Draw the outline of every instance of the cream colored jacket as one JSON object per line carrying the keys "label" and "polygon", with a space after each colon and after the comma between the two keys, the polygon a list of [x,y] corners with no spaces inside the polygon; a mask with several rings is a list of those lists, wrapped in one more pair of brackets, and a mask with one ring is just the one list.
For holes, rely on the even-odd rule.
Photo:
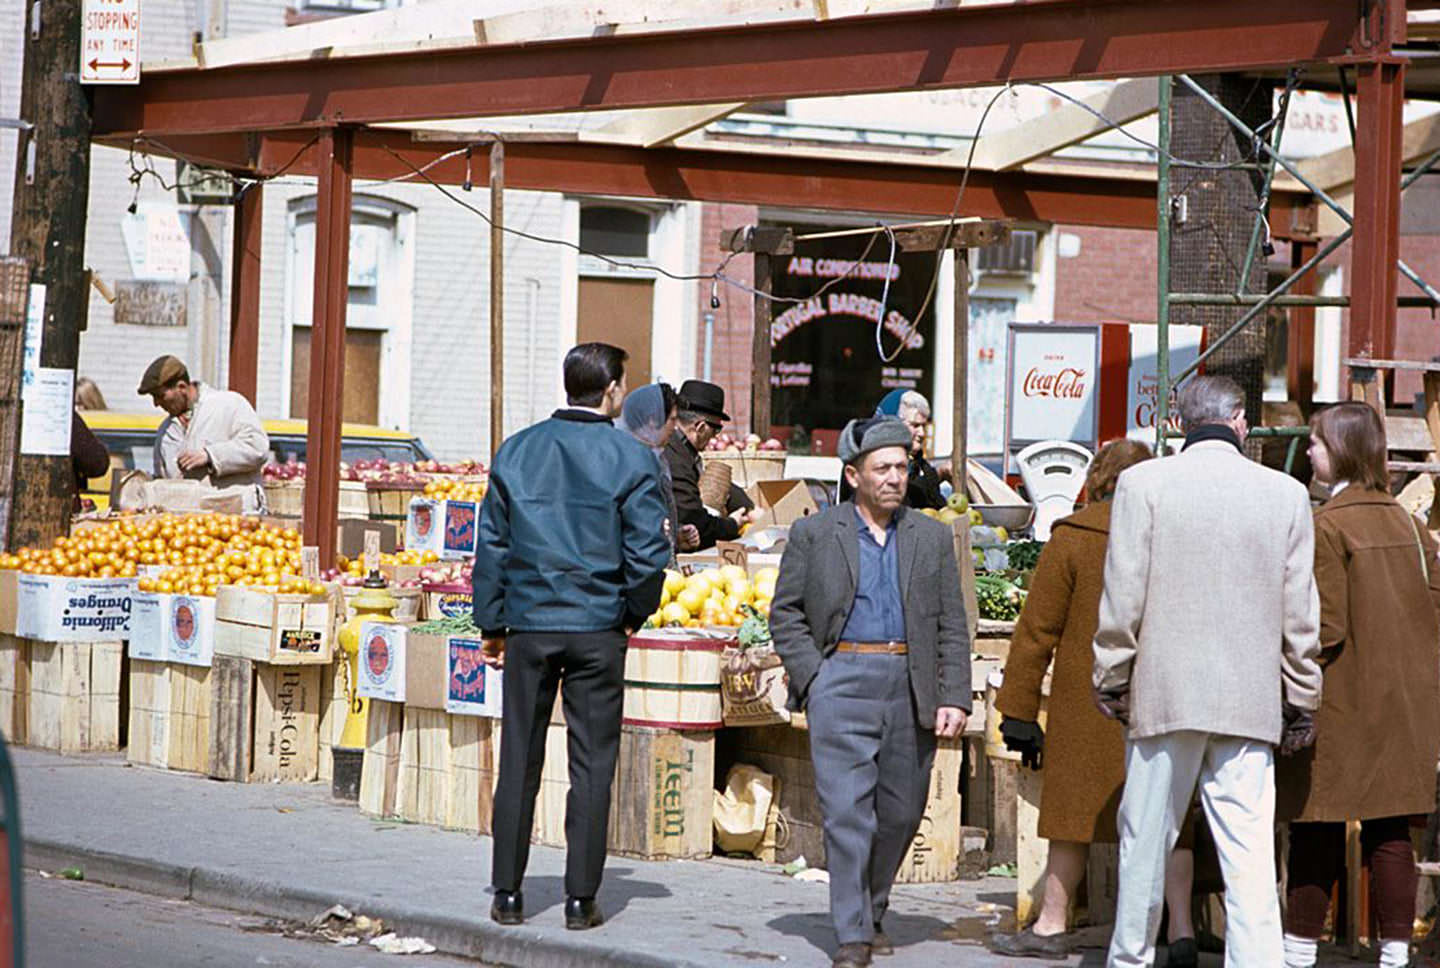
{"label": "cream colored jacket", "polygon": [[[218,488],[240,485],[262,483],[262,469],[269,455],[269,440],[255,411],[240,393],[200,385],[197,399],[187,426],[175,417],[168,417],[158,429],[154,451],[154,477],[169,479],[188,478],[205,481]],[[196,470],[187,474],[179,469],[178,458],[182,451],[204,449],[210,458],[214,472]]]}
{"label": "cream colored jacket", "polygon": [[1314,579],[1314,532],[1307,492],[1297,481],[1249,460],[1226,441],[1203,441],[1175,456],[1139,464],[1122,473],[1114,500],[1095,651],[1094,684],[1100,690],[1129,689],[1131,738],[1189,730],[1278,742],[1282,729],[1282,700],[1309,711],[1318,708],[1322,677],[1318,661],[1319,602]]}

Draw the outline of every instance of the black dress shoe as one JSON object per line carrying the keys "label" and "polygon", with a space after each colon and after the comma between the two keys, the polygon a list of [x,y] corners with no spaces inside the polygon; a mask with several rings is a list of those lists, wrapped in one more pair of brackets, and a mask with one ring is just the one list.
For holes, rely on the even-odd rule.
{"label": "black dress shoe", "polygon": [[570,930],[586,930],[602,925],[604,918],[594,898],[567,897],[565,908],[565,920],[566,928]]}
{"label": "black dress shoe", "polygon": [[507,891],[495,890],[490,914],[493,921],[503,925],[517,925],[522,923],[524,918],[523,907],[523,894],[519,891]]}

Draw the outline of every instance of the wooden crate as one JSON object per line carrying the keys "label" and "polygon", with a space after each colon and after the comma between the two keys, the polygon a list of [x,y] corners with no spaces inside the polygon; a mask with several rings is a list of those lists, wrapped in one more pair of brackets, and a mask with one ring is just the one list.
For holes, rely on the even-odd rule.
{"label": "wooden crate", "polygon": [[[612,791],[608,849],[610,853],[651,860],[704,858],[711,855],[713,833],[714,733],[705,731],[681,732],[637,726],[623,726],[618,764]],[[546,755],[532,836],[534,842],[563,847],[565,803],[569,791],[568,758],[565,726],[553,723],[548,727]]]}
{"label": "wooden crate", "polygon": [[211,777],[241,782],[311,782],[318,778],[321,679],[330,670],[316,666],[270,665],[236,657],[217,656],[210,672],[208,743],[205,769]]}
{"label": "wooden crate", "polygon": [[[775,861],[784,864],[803,856],[811,867],[825,866],[824,819],[816,789],[807,730],[787,724],[726,730],[736,761],[754,765],[777,778],[779,811],[789,835],[776,844]],[[962,802],[960,784],[964,757],[961,739],[942,741],[937,751],[925,810],[920,829],[902,861],[896,883],[949,882],[958,878],[962,848]]]}
{"label": "wooden crate", "polygon": [[207,773],[210,765],[211,672],[210,668],[135,659],[130,663],[129,690],[129,739],[126,750],[128,761],[135,764],[196,773]]}
{"label": "wooden crate", "polygon": [[360,810],[369,815],[382,818],[395,816],[401,745],[403,737],[403,704],[367,699],[366,728],[366,746],[363,757],[359,802]]}
{"label": "wooden crate", "polygon": [[277,593],[240,586],[222,586],[216,593],[215,653],[275,665],[327,665],[332,661],[337,632],[339,595],[315,596]]}
{"label": "wooden crate", "polygon": [[405,522],[410,502],[413,498],[424,494],[424,486],[399,487],[375,482],[367,485],[367,515],[372,520]]}
{"label": "wooden crate", "polygon": [[320,687],[320,714],[318,748],[318,779],[323,783],[330,783],[333,778],[333,747],[340,738],[348,712],[347,685],[349,681],[348,664],[343,654],[337,654],[336,660],[322,672]]}
{"label": "wooden crate", "polygon": [[28,641],[11,634],[0,634],[0,731],[10,743],[23,745],[27,742],[29,697],[29,654]]}
{"label": "wooden crate", "polygon": [[498,774],[501,720],[464,715],[449,716],[451,755],[448,774],[449,785],[448,807],[444,827],[487,835],[492,833],[493,796]]}
{"label": "wooden crate", "polygon": [[28,745],[70,753],[118,750],[121,673],[123,646],[122,642],[45,642],[32,640],[27,643],[29,662],[29,698],[26,731]]}
{"label": "wooden crate", "polygon": [[488,835],[492,830],[493,795],[497,774],[500,720],[405,706],[394,785],[394,815],[403,820]]}

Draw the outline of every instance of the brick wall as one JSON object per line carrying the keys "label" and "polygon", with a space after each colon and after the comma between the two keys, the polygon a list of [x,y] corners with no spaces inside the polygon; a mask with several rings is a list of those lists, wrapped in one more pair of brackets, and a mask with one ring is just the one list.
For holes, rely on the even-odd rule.
{"label": "brick wall", "polygon": [[1056,232],[1079,236],[1081,249],[1076,257],[1056,259],[1055,321],[1079,323],[1114,321],[1154,323],[1156,316],[1156,282],[1157,264],[1154,232],[1142,230],[1057,226]]}
{"label": "brick wall", "polygon": [[[697,286],[699,307],[696,344],[695,373],[703,377],[705,360],[704,318],[706,313],[713,313],[713,353],[711,365],[711,381],[725,388],[728,412],[738,430],[746,431],[750,428],[752,377],[753,296],[747,291],[722,284],[716,292],[721,304],[719,308],[711,309],[711,286]],[[726,255],[720,244],[721,232],[758,222],[758,209],[753,206],[707,204],[702,207],[700,249],[700,272],[711,272]],[[753,285],[753,258],[747,255],[735,256],[726,269],[726,276],[746,285]]]}

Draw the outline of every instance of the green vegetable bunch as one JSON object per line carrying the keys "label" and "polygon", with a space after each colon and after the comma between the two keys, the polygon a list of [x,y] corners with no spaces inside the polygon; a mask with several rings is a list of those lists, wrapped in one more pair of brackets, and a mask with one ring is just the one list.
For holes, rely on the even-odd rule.
{"label": "green vegetable bunch", "polygon": [[767,618],[751,605],[743,605],[740,610],[747,616],[738,629],[738,643],[741,649],[747,649],[772,645],[773,640]]}
{"label": "green vegetable bunch", "polygon": [[1003,577],[992,575],[976,575],[976,586],[978,610],[981,618],[1000,621],[1013,621],[1017,619],[1025,599],[1025,592]]}
{"label": "green vegetable bunch", "polygon": [[1032,540],[1018,540],[1010,542],[1007,546],[1009,565],[1011,569],[1022,572],[1033,571],[1037,565],[1040,554],[1044,546],[1043,542]]}
{"label": "green vegetable bunch", "polygon": [[474,625],[472,614],[468,611],[458,616],[432,619],[412,626],[412,631],[421,634],[443,636],[472,636],[479,635],[481,630]]}

